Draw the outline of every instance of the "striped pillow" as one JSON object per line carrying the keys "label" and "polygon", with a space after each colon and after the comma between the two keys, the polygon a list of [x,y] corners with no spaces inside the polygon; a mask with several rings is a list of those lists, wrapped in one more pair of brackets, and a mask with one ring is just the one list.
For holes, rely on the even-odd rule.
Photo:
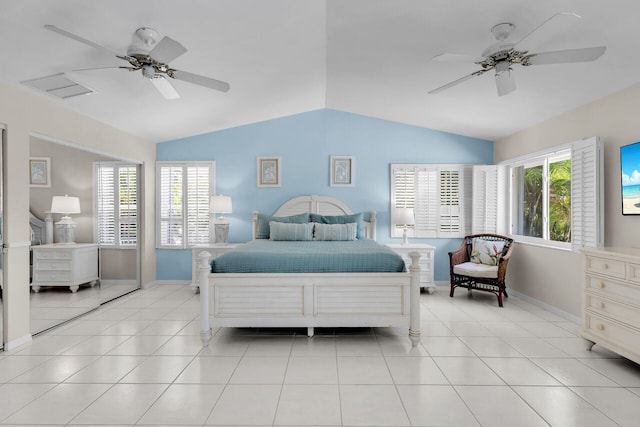
{"label": "striped pillow", "polygon": [[269,224],[270,231],[269,235],[270,240],[277,241],[309,241],[313,240],[313,223],[307,223],[302,224],[292,223],[285,223],[274,221],[270,221]]}
{"label": "striped pillow", "polygon": [[312,223],[314,226],[314,240],[333,241],[345,241],[356,240],[357,227],[357,223],[353,222],[354,223],[338,224],[332,224]]}

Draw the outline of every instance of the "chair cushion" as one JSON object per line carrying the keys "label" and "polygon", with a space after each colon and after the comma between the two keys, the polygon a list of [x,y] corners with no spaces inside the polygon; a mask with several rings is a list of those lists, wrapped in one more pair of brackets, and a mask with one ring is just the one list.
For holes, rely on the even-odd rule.
{"label": "chair cushion", "polygon": [[472,242],[472,251],[470,255],[470,260],[475,263],[493,266],[497,266],[501,257],[502,257],[505,244],[505,242],[501,240],[487,240],[480,238],[474,238]]}
{"label": "chair cushion", "polygon": [[480,278],[494,278],[494,279],[498,277],[498,267],[489,265],[472,262],[466,262],[454,266],[453,270],[454,274]]}

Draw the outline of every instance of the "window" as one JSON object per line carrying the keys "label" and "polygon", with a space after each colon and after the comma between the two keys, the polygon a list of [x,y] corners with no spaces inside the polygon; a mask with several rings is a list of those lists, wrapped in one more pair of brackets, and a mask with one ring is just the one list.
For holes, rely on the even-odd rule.
{"label": "window", "polygon": [[210,196],[215,193],[215,162],[157,162],[156,168],[157,190],[157,220],[156,229],[157,246],[161,248],[176,248],[180,249],[199,244],[207,244],[210,240],[210,217],[209,208]]}
{"label": "window", "polygon": [[[393,208],[414,208],[415,225],[408,227],[409,231],[413,230],[413,237],[424,238],[438,238],[463,237],[467,228],[466,221],[471,220],[467,211],[471,209],[471,204],[465,201],[465,195],[471,196],[466,181],[470,182],[469,167],[462,165],[415,164],[391,164],[391,203]],[[401,237],[404,225],[396,224],[392,208],[391,231],[392,237]]]}
{"label": "window", "polygon": [[95,196],[95,208],[96,216],[95,239],[101,246],[118,247],[133,247],[137,246],[138,217],[137,213],[138,205],[137,165],[133,164],[113,162],[94,162]]}
{"label": "window", "polygon": [[539,153],[518,159],[509,165],[511,181],[510,189],[511,223],[511,233],[520,236],[522,241],[537,242],[544,242],[553,246],[566,247],[598,246],[602,244],[601,181],[602,146],[596,137],[559,148],[551,152]]}

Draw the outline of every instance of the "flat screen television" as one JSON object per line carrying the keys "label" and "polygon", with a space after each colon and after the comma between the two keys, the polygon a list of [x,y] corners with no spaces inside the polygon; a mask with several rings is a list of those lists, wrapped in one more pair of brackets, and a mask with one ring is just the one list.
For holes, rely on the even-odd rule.
{"label": "flat screen television", "polygon": [[622,198],[622,211],[623,215],[640,215],[640,142],[620,147],[621,180]]}

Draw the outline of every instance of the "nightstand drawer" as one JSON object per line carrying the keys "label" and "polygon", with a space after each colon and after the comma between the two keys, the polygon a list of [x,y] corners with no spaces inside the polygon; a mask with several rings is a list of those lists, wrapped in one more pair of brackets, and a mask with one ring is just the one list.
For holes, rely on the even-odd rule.
{"label": "nightstand drawer", "polygon": [[34,282],[37,282],[45,284],[47,283],[56,282],[67,283],[71,281],[71,272],[67,271],[34,271]]}
{"label": "nightstand drawer", "polygon": [[34,262],[34,268],[37,270],[60,270],[64,271],[65,270],[69,271],[72,269],[72,265],[71,260],[65,261],[66,260],[61,261],[57,261],[53,260],[50,261],[46,260],[39,260],[39,259]]}
{"label": "nightstand drawer", "polygon": [[64,260],[71,260],[73,257],[71,251],[67,250],[57,250],[53,251],[49,250],[43,250],[34,248],[34,255],[35,259],[48,259],[57,260],[57,259]]}

